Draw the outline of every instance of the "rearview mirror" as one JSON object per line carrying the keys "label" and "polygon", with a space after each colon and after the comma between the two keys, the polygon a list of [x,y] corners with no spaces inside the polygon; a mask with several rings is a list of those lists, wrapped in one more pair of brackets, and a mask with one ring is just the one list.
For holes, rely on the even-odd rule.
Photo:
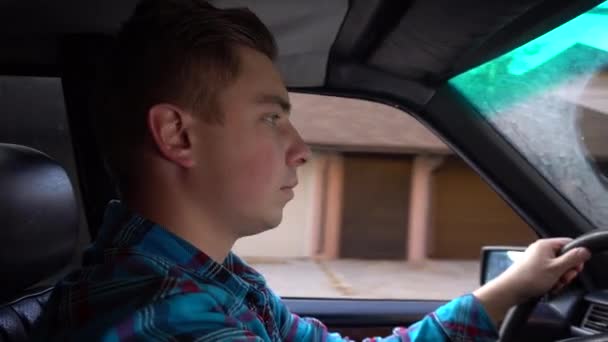
{"label": "rearview mirror", "polygon": [[498,276],[511,266],[516,260],[522,256],[525,249],[525,247],[488,246],[487,246],[482,248],[480,279],[481,286]]}

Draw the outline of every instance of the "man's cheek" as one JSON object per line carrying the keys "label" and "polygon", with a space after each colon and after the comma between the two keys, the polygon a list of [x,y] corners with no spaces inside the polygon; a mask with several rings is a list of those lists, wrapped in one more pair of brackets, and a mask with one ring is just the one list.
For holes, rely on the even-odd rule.
{"label": "man's cheek", "polygon": [[264,192],[264,190],[271,186],[276,173],[272,166],[272,158],[267,155],[269,154],[260,153],[247,159],[239,168],[239,185],[244,190],[253,195]]}

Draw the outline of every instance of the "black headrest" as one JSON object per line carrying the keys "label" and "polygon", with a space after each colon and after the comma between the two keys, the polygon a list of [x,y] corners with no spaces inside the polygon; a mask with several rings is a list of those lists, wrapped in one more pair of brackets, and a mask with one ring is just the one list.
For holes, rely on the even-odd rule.
{"label": "black headrest", "polygon": [[19,294],[24,289],[41,281],[59,271],[69,263],[74,253],[78,236],[79,211],[77,203],[71,183],[64,169],[56,162],[42,152],[23,146],[0,143],[0,299],[7,299]]}

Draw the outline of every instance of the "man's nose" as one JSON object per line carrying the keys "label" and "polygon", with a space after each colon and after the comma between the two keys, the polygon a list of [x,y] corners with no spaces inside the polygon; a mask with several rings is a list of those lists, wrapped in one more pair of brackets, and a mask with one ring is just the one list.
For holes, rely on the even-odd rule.
{"label": "man's nose", "polygon": [[288,160],[287,162],[289,166],[298,167],[306,163],[310,158],[312,153],[310,148],[303,140],[299,133],[294,129],[294,139],[292,144],[288,153]]}

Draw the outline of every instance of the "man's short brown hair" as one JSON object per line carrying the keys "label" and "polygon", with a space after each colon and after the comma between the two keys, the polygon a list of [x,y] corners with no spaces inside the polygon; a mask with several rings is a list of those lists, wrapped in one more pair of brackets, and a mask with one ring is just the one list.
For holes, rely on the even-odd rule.
{"label": "man's short brown hair", "polygon": [[240,63],[237,46],[245,46],[263,53],[272,60],[276,59],[277,49],[271,33],[255,14],[246,9],[219,9],[202,0],[143,0],[138,5],[133,14],[123,26],[117,37],[106,66],[102,70],[97,122],[100,140],[107,164],[120,189],[124,191],[133,176],[133,149],[142,145],[146,135],[146,114],[153,105],[160,103],[171,103],[199,114],[209,123],[221,123],[223,116],[216,102],[217,94],[238,76]]}

